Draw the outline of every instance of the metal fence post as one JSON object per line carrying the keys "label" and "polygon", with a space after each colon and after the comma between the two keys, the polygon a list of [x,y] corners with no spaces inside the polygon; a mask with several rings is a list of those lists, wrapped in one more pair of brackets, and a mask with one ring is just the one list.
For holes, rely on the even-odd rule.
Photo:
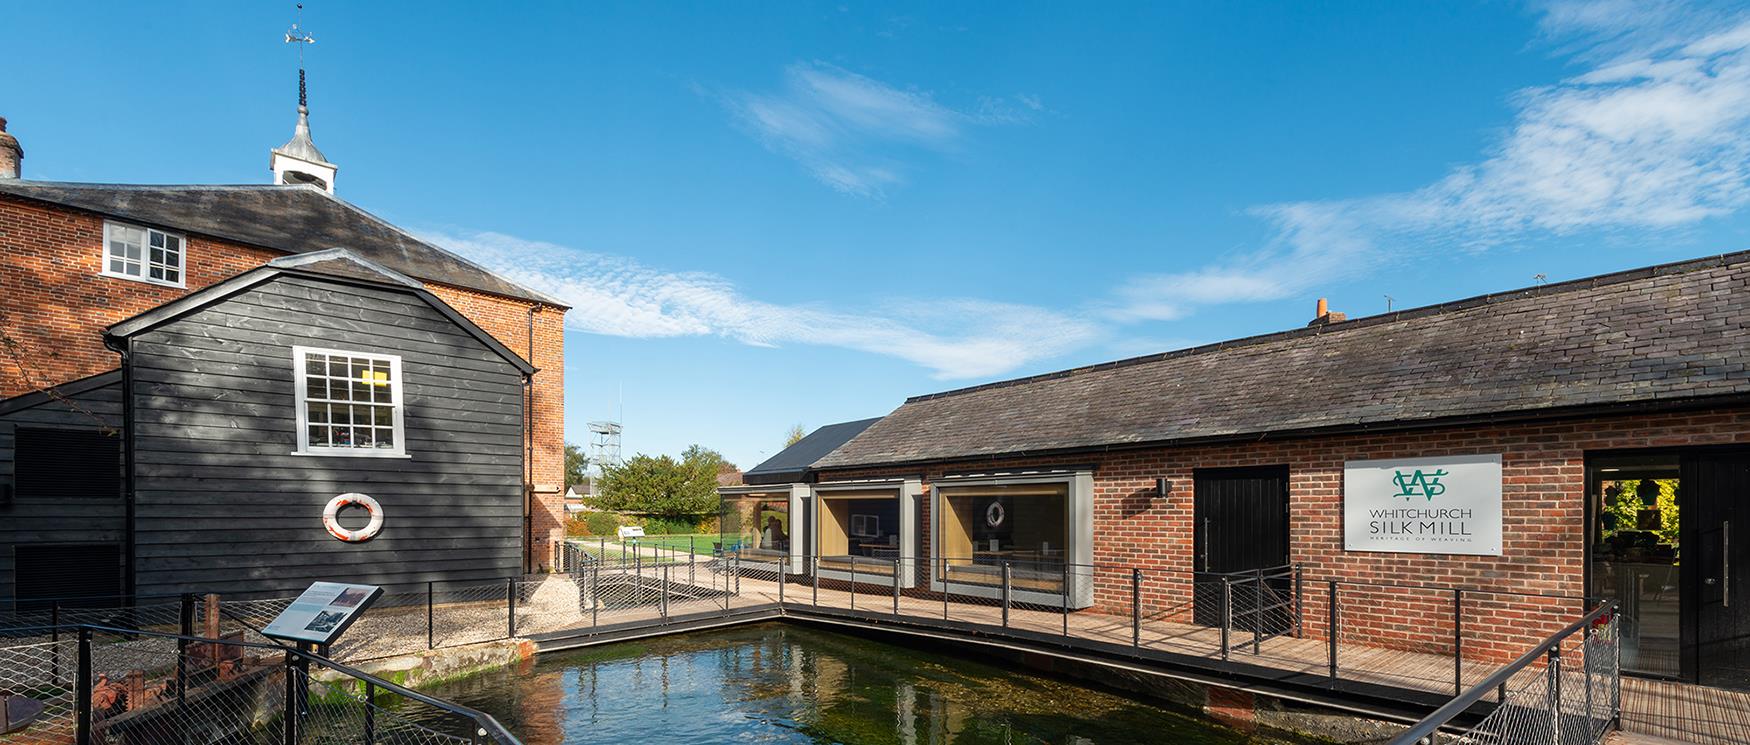
{"label": "metal fence post", "polygon": [[850,558],[850,577],[849,600],[849,609],[855,611],[856,583],[856,559],[853,554]]}
{"label": "metal fence post", "polygon": [[297,654],[288,650],[284,657],[285,679],[285,694],[283,722],[283,744],[294,745],[298,742],[298,732],[299,704],[297,692],[299,685],[296,666]]}
{"label": "metal fence post", "polygon": [[1060,604],[1061,608],[1063,636],[1069,637],[1069,615],[1070,577],[1070,566],[1067,560],[1064,564],[1062,575]]}
{"label": "metal fence post", "polygon": [[1453,635],[1454,646],[1453,663],[1454,687],[1455,696],[1462,695],[1463,691],[1462,651],[1463,629],[1463,588],[1454,588],[1453,593],[1454,626]]}
{"label": "metal fence post", "polygon": [[61,679],[59,644],[59,613],[60,607],[58,601],[51,601],[51,608],[51,654],[51,667],[52,679],[58,683]]}
{"label": "metal fence post", "polygon": [[434,586],[436,582],[428,581],[426,625],[427,625],[428,650],[435,649],[435,626],[434,622],[435,592]]}
{"label": "metal fence post", "polygon": [[810,561],[812,572],[812,593],[811,602],[813,606],[818,607],[819,581],[819,560],[817,556],[811,556]]}
{"label": "metal fence post", "polygon": [[941,561],[941,569],[940,574],[942,586],[943,616],[944,621],[949,620],[950,613],[949,606],[949,587],[950,579],[948,575],[948,559],[944,558]]}
{"label": "metal fence post", "polygon": [[365,684],[366,698],[364,729],[364,745],[374,745],[376,735],[375,712],[374,700],[376,695],[374,682],[366,679]]}
{"label": "metal fence post", "polygon": [[669,616],[669,564],[662,564],[661,589],[660,604],[662,617],[666,623]]}
{"label": "metal fence post", "polygon": [[1132,615],[1132,648],[1140,646],[1141,598],[1140,592],[1142,576],[1142,569],[1133,567],[1131,581]]}
{"label": "metal fence post", "polygon": [[[781,565],[777,573],[778,587],[778,601],[781,611],[785,601],[785,586],[787,583],[787,578],[788,574]],[[780,562],[787,562],[788,558],[780,559]]]}
{"label": "metal fence post", "polygon": [[1612,663],[1611,678],[1612,682],[1611,705],[1611,729],[1621,730],[1621,715],[1622,711],[1621,698],[1621,656],[1622,636],[1619,609],[1614,607],[1609,611],[1612,642]]}
{"label": "metal fence post", "polygon": [[1582,628],[1582,667],[1584,686],[1584,696],[1583,700],[1588,740],[1594,735],[1593,724],[1593,714],[1592,673],[1594,666],[1591,641],[1592,631],[1591,623]]}
{"label": "metal fence post", "polygon": [[1012,570],[1010,560],[1004,560],[1002,567],[1001,603],[1002,607],[1001,615],[1003,628],[1009,628]]}
{"label": "metal fence post", "polygon": [[1231,585],[1231,578],[1224,576],[1222,580],[1222,622],[1220,631],[1221,659],[1227,662],[1230,652],[1230,630],[1232,618],[1231,602],[1232,598]]}
{"label": "metal fence post", "polygon": [[1329,678],[1334,682],[1338,676],[1338,638],[1339,634],[1338,585],[1336,580],[1328,580],[1328,624],[1327,628],[1328,644],[1328,668]]}
{"label": "metal fence post", "polygon": [[92,722],[92,635],[90,629],[82,628],[78,631],[77,674],[75,685],[75,710],[76,716],[75,742],[79,745],[89,745],[93,742],[91,726]]}
{"label": "metal fence post", "polygon": [[1294,609],[1295,615],[1294,634],[1296,638],[1304,638],[1304,628],[1303,624],[1304,612],[1304,569],[1302,563],[1295,563],[1294,568]]}
{"label": "metal fence post", "polygon": [[600,567],[602,560],[592,562],[592,569],[590,586],[591,592],[591,624],[592,632],[598,624],[599,618],[599,613],[602,603],[602,597],[600,593]]}
{"label": "metal fence post", "polygon": [[901,588],[900,584],[901,560],[897,556],[894,560],[893,573],[893,591],[892,595],[893,605],[893,615],[897,618],[900,614],[900,606]]}
{"label": "metal fence post", "polygon": [[514,578],[507,578],[506,589],[507,587],[507,630],[509,638],[515,638],[517,634],[516,623],[516,587]]}
{"label": "metal fence post", "polygon": [[182,742],[187,742],[189,733],[186,696],[187,682],[187,659],[188,637],[194,636],[194,597],[192,593],[183,593],[180,598],[179,617],[180,636],[177,640],[176,695],[179,736]]}
{"label": "metal fence post", "polygon": [[1252,640],[1252,651],[1255,656],[1260,653],[1262,629],[1264,618],[1263,569],[1259,568],[1254,570],[1254,587],[1253,596],[1254,604],[1251,610]]}
{"label": "metal fence post", "polygon": [[1561,656],[1559,640],[1548,652],[1547,672],[1548,678],[1547,685],[1551,723],[1551,743],[1563,743],[1562,724]]}

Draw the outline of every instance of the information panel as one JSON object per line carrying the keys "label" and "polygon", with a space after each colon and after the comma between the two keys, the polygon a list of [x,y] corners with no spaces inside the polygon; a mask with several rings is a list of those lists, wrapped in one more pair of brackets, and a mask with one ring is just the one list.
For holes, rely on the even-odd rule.
{"label": "information panel", "polygon": [[1344,468],[1345,549],[1351,551],[1485,555],[1501,555],[1502,513],[1502,460],[1499,454],[1381,460],[1347,461]]}
{"label": "information panel", "polygon": [[382,593],[382,589],[377,586],[322,582],[314,582],[263,630],[263,634],[273,638],[325,645],[333,643]]}

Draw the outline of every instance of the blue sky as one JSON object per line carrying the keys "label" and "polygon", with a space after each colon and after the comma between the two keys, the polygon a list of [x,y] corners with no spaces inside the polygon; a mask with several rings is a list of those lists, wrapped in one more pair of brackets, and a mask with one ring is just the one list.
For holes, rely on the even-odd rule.
{"label": "blue sky", "polygon": [[[305,11],[314,139],[339,166],[339,195],[530,285],[568,299],[567,432],[624,409],[627,452],[673,453],[697,441],[748,467],[779,449],[785,429],[885,414],[905,396],[1299,326],[1320,296],[1354,316],[1494,291],[1745,248],[1750,196],[1750,26],[1739,8],[1652,2],[1235,4],[766,4],[665,8],[647,4],[344,3],[316,0]],[[0,80],[0,110],[26,149],[26,178],[151,183],[258,183],[267,180],[267,150],[290,136],[295,100],[295,52],[281,41],[292,3],[182,4],[35,3],[8,9],[9,58],[28,61]]]}

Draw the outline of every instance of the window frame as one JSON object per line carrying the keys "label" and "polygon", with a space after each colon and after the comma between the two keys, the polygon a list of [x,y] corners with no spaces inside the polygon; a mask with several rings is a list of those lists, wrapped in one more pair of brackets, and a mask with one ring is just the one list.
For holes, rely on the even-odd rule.
{"label": "window frame", "polygon": [[[142,225],[112,220],[104,220],[101,254],[100,275],[161,286],[186,289],[187,283],[187,263],[188,241],[186,235]],[[142,274],[136,275],[111,270],[111,242],[115,228],[125,228],[142,231],[143,237],[140,247],[141,254],[137,262],[122,257],[121,261],[139,264]],[[177,274],[177,282],[149,277],[154,263],[150,258],[152,233],[176,239],[180,247],[177,251],[177,262],[173,269]],[[158,262],[159,266],[167,270],[172,268],[168,263]]]}
{"label": "window frame", "polygon": [[[377,458],[410,458],[406,451],[406,430],[404,422],[404,379],[401,356],[391,354],[316,347],[294,346],[292,352],[295,392],[296,449],[292,455]],[[392,431],[394,439],[393,448],[375,448],[320,446],[312,446],[309,441],[309,414],[307,397],[308,359],[309,354],[368,358],[389,363],[391,382]]]}

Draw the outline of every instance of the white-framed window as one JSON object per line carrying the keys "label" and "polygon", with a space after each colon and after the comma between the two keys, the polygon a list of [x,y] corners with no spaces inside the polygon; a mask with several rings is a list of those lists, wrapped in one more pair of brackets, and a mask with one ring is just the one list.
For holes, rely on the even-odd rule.
{"label": "white-framed window", "polygon": [[294,347],[292,361],[296,371],[297,454],[363,457],[406,457],[402,400],[403,381],[400,356],[320,348]]}
{"label": "white-framed window", "polygon": [[118,277],[177,287],[185,287],[186,240],[182,235],[134,225],[106,221],[104,227],[103,275]]}

